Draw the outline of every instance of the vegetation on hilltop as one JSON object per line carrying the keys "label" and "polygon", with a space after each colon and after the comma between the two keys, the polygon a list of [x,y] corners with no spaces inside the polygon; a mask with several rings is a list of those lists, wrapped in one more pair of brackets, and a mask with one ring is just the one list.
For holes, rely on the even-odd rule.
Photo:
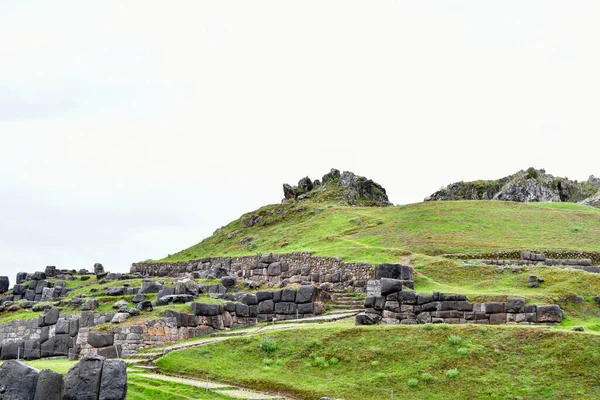
{"label": "vegetation on hilltop", "polygon": [[408,252],[432,255],[448,253],[482,252],[530,249],[600,251],[600,209],[571,203],[530,203],[463,201],[451,202],[428,202],[392,207],[354,207],[310,201],[293,201],[283,204],[269,205],[247,214],[216,231],[212,236],[193,246],[160,260],[166,262],[182,261],[213,256],[234,256],[258,254],[267,252],[286,253],[300,251],[310,251],[316,255],[340,257],[347,261],[398,262],[401,256]]}

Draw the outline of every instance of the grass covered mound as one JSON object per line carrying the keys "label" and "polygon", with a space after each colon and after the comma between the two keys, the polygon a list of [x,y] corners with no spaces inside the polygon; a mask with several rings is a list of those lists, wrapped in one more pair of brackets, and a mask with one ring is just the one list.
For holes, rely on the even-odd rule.
{"label": "grass covered mound", "polygon": [[269,205],[247,214],[216,231],[212,236],[193,246],[161,260],[166,262],[183,261],[205,257],[250,255],[268,252],[285,253],[300,251],[311,251],[316,255],[341,257],[346,261],[397,262],[407,252],[434,255],[449,253],[483,252],[527,249],[600,251],[597,239],[600,235],[600,209],[571,203],[530,203],[466,201],[430,202],[384,208],[342,206],[338,204],[307,201],[293,201],[285,204]]}
{"label": "grass covered mound", "polygon": [[288,392],[304,399],[318,399],[325,395],[348,399],[386,399],[394,390],[395,398],[420,399],[526,398],[531,399],[562,398],[600,398],[600,386],[595,367],[600,361],[600,335],[549,330],[545,328],[526,328],[514,326],[444,325],[355,327],[349,322],[331,325],[284,331],[264,332],[262,336],[244,337],[171,353],[158,360],[156,365],[165,372],[203,377],[208,373],[211,378]]}

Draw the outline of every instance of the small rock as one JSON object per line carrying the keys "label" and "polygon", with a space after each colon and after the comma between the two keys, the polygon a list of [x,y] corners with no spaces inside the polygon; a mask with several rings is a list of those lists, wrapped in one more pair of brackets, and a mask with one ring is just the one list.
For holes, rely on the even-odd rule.
{"label": "small rock", "polygon": [[573,326],[571,330],[573,331],[580,332],[584,332],[584,327],[582,326]]}

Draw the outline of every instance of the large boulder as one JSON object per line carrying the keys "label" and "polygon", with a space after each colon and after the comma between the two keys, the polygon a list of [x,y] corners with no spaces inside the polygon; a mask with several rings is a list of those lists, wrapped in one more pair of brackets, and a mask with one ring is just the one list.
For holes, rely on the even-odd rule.
{"label": "large boulder", "polygon": [[144,280],[142,283],[141,289],[140,289],[139,293],[145,294],[146,293],[157,293],[162,289],[162,285],[159,283],[155,281],[151,280]]}
{"label": "large boulder", "polygon": [[316,301],[318,293],[318,291],[316,287],[312,285],[303,285],[297,290],[296,297],[296,303],[308,303]]}
{"label": "large boulder", "polygon": [[382,296],[386,296],[393,293],[400,292],[402,289],[403,281],[401,280],[385,278],[381,278],[381,294]]}
{"label": "large boulder", "polygon": [[127,390],[127,368],[125,362],[121,360],[105,360],[102,369],[100,389],[98,400],[123,400],[126,398]]}
{"label": "large boulder", "polygon": [[284,184],[283,186],[284,198],[287,200],[293,199],[296,197],[296,193],[292,186],[288,184]]}
{"label": "large boulder", "polygon": [[0,276],[0,294],[4,293],[8,291],[10,286],[9,282],[9,278],[6,276]]}
{"label": "large boulder", "polygon": [[18,272],[16,278],[16,284],[21,284],[28,281],[29,279],[29,274],[26,272]]}
{"label": "large boulder", "polygon": [[98,331],[90,331],[87,338],[88,344],[96,348],[101,348],[109,346],[114,344],[114,335],[113,333]]}
{"label": "large boulder", "polygon": [[61,374],[48,369],[44,369],[39,374],[36,387],[34,400],[62,400],[63,377]]}
{"label": "large boulder", "polygon": [[3,400],[34,400],[38,381],[39,371],[17,360],[10,360],[4,362],[0,367],[0,398]]}
{"label": "large boulder", "polygon": [[64,387],[63,400],[98,400],[100,392],[102,369],[104,361],[104,357],[93,355],[86,355],[81,361],[70,368],[64,379]]}
{"label": "large boulder", "polygon": [[8,343],[3,344],[1,350],[1,360],[10,360],[24,357],[23,356],[24,350],[24,344],[23,340],[18,342],[14,342]]}
{"label": "large boulder", "polygon": [[359,325],[373,325],[379,323],[379,322],[381,318],[378,314],[368,313],[360,313],[356,315],[356,324]]}
{"label": "large boulder", "polygon": [[99,263],[95,263],[94,266],[94,274],[97,275],[101,275],[105,273],[105,271],[103,265]]}
{"label": "large boulder", "polygon": [[25,340],[24,343],[23,353],[22,358],[26,360],[40,359],[41,355],[40,346],[40,341],[38,340]]}
{"label": "large boulder", "polygon": [[563,318],[563,312],[561,308],[557,305],[542,305],[537,307],[537,323],[558,323],[562,322]]}

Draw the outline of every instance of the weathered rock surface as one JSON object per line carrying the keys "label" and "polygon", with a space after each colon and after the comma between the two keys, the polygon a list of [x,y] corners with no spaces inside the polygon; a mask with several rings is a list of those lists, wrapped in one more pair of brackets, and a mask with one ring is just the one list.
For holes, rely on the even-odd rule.
{"label": "weathered rock surface", "polygon": [[387,196],[386,191],[382,186],[371,180],[348,171],[341,173],[337,169],[333,169],[328,173],[323,176],[322,183],[317,180],[312,182],[309,177],[302,178],[298,183],[298,186],[293,187],[287,183],[283,185],[284,196],[285,200],[290,200],[294,199],[303,200],[309,198],[317,201],[321,198],[330,200],[340,201],[351,205],[374,206],[386,206],[391,205]]}
{"label": "weathered rock surface", "polygon": [[44,368],[39,374],[34,398],[36,400],[62,400],[63,377],[61,374]]}
{"label": "weathered rock surface", "polygon": [[424,201],[447,200],[499,200],[519,202],[579,202],[583,204],[598,205],[594,203],[600,200],[599,179],[592,176],[586,182],[580,182],[547,174],[543,169],[538,170],[531,168],[497,180],[483,180],[468,182],[458,182],[451,184],[427,197]]}
{"label": "weathered rock surface", "polygon": [[63,400],[98,400],[104,359],[103,357],[94,355],[88,355],[81,359],[79,363],[70,368],[64,379],[64,389]]}
{"label": "weathered rock surface", "polygon": [[39,372],[35,369],[19,361],[14,360],[10,360],[4,362],[0,367],[0,398],[3,400],[34,400]]}
{"label": "weathered rock surface", "polygon": [[127,374],[125,361],[119,360],[105,360],[102,369],[100,389],[98,400],[118,400],[125,399],[127,391]]}
{"label": "weathered rock surface", "polygon": [[10,284],[9,283],[9,278],[6,276],[0,276],[0,294],[7,292],[9,289]]}

